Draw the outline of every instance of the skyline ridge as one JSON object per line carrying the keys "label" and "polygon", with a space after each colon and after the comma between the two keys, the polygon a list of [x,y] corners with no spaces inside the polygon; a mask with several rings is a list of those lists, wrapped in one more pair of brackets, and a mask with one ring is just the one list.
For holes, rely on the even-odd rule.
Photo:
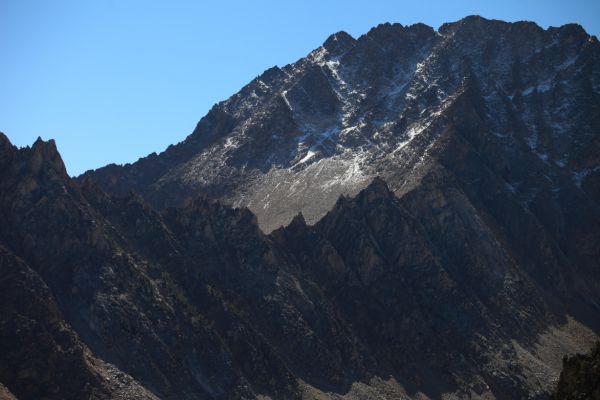
{"label": "skyline ridge", "polygon": [[89,10],[64,2],[54,7],[45,6],[35,9],[24,2],[22,6],[4,4],[1,33],[9,40],[0,43],[0,54],[5,54],[6,61],[0,68],[0,82],[5,89],[0,97],[0,128],[19,146],[30,144],[38,136],[56,139],[71,175],[75,176],[89,169],[112,163],[120,164],[133,162],[144,155],[163,151],[168,145],[182,140],[192,131],[195,124],[215,103],[226,99],[241,87],[270,66],[293,62],[321,43],[333,32],[344,30],[356,38],[381,22],[398,22],[405,26],[420,22],[437,29],[443,22],[459,20],[467,15],[477,14],[489,19],[512,21],[531,20],[544,29],[564,23],[578,23],[589,33],[596,36],[600,30],[589,17],[600,13],[600,6],[591,2],[571,2],[567,5],[546,1],[543,6],[521,1],[516,9],[488,4],[473,5],[458,3],[428,8],[407,3],[400,6],[386,2],[378,2],[369,7],[356,1],[341,8],[331,5],[300,5],[288,10],[286,17],[273,19],[271,13],[280,13],[285,7],[267,2],[251,9],[241,4],[238,11],[228,14],[219,8],[203,8],[185,4],[171,8],[152,5],[140,9],[140,4],[133,2],[128,6],[99,4]]}

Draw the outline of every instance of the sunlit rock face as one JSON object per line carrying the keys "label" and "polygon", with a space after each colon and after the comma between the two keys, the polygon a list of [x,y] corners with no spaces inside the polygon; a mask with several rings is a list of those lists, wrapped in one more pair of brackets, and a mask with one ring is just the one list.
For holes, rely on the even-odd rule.
{"label": "sunlit rock face", "polygon": [[545,30],[530,22],[507,23],[469,16],[457,22],[442,25],[438,32],[425,25],[381,24],[356,40],[344,32],[334,34],[306,57],[282,68],[272,67],[230,98],[214,106],[185,141],[124,167],[112,165],[85,174],[111,192],[124,194],[132,188],[157,208],[181,204],[200,193],[236,206],[248,206],[257,216],[262,229],[267,232],[287,223],[300,211],[309,223],[314,223],[330,209],[340,194],[355,194],[375,176],[383,176],[397,195],[406,192],[443,156],[454,166],[465,155],[459,152],[448,155],[446,136],[453,142],[464,140],[480,157],[484,166],[504,181],[504,189],[528,207],[547,190],[550,197],[559,197],[560,187],[575,185],[585,197],[595,201],[600,194],[599,141],[600,47],[596,38],[587,34],[578,24]]}

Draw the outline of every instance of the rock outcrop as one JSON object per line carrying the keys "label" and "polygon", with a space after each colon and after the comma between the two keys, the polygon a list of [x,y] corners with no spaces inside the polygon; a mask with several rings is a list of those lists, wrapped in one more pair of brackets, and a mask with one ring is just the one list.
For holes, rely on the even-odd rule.
{"label": "rock outcrop", "polygon": [[589,354],[578,354],[571,357],[565,356],[563,360],[563,367],[557,387],[553,395],[553,399],[569,400],[582,399],[586,399],[595,400],[600,399],[600,342],[598,342],[590,352]]}

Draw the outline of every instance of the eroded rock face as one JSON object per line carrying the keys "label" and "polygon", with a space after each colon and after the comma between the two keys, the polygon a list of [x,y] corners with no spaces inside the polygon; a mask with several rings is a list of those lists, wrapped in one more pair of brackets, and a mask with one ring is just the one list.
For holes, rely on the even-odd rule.
{"label": "eroded rock face", "polygon": [[5,400],[17,400],[15,396],[2,384],[0,382],[0,399]]}
{"label": "eroded rock face", "polygon": [[0,384],[0,398],[9,400],[15,398],[30,399],[157,399],[154,395],[145,389],[131,377],[108,364],[93,357],[89,349],[65,320],[50,290],[37,273],[16,256],[0,245],[0,270],[2,277],[0,284],[0,354],[0,379],[10,387],[11,391]]}
{"label": "eroded rock face", "polygon": [[[437,32],[425,25],[382,24],[355,40],[344,32],[335,33],[307,57],[282,68],[273,67],[227,100],[215,105],[185,141],[128,166],[113,165],[83,174],[111,193],[124,194],[133,188],[155,207],[179,205],[199,194],[237,206],[251,208],[265,233],[288,223],[299,211],[313,225],[334,205],[339,195],[355,195],[376,176],[382,176],[397,195],[406,192],[443,153],[441,139],[459,123],[467,123],[461,133],[486,167],[506,184],[498,190],[515,197],[537,216],[554,210],[541,210],[535,203],[539,197],[588,197],[572,209],[589,208],[588,200],[598,205],[600,182],[599,145],[600,117],[600,44],[579,26],[569,25],[545,30],[529,22],[506,23],[474,16],[444,25]],[[462,153],[451,153],[449,162],[460,165]]]}
{"label": "eroded rock face", "polygon": [[600,342],[598,342],[588,354],[578,354],[571,357],[564,356],[563,367],[558,384],[553,394],[553,399],[563,399],[567,400],[580,399],[600,399]]}

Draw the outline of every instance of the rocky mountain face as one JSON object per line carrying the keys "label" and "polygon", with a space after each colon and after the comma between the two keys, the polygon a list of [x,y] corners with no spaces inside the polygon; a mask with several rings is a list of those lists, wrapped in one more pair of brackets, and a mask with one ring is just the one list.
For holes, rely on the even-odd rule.
{"label": "rocky mountain face", "polygon": [[53,142],[37,141],[31,148],[15,149],[3,135],[0,183],[0,262],[2,302],[0,312],[0,382],[19,399],[111,398],[216,399],[320,399],[419,398],[547,398],[558,376],[563,354],[584,351],[597,335],[597,292],[581,293],[582,285],[596,285],[595,275],[569,265],[557,265],[552,287],[546,285],[547,276],[519,261],[501,236],[486,225],[465,194],[446,184],[443,177],[436,175],[399,199],[379,177],[353,198],[342,196],[320,222],[310,227],[299,213],[288,226],[265,236],[250,210],[230,208],[200,197],[183,207],[156,211],[134,192],[122,197],[107,194],[89,180],[80,184],[68,177]]}
{"label": "rocky mountain face", "polygon": [[455,176],[469,159],[478,167],[464,172],[474,176],[458,176],[460,184],[478,190],[487,180],[473,174],[485,173],[502,183],[498,190],[538,216],[540,198],[549,198],[546,204],[560,203],[564,192],[576,192],[583,202],[596,202],[600,193],[599,132],[600,126],[600,43],[576,24],[545,30],[530,22],[505,23],[474,16],[441,26],[438,31],[424,25],[382,24],[356,40],[342,31],[333,35],[307,57],[282,68],[272,67],[230,98],[214,106],[185,141],[126,166],[111,165],[85,174],[111,193],[124,194],[133,189],[155,207],[180,205],[200,194],[254,211],[265,233],[288,223],[299,210],[311,224],[319,220],[334,204],[340,194],[355,195],[376,176],[382,176],[398,196],[409,191],[438,163]]}
{"label": "rocky mountain face", "polygon": [[563,360],[563,367],[557,387],[553,395],[553,399],[571,400],[580,399],[588,399],[595,400],[600,399],[600,342],[597,342],[589,354],[580,354],[570,357],[565,356]]}
{"label": "rocky mountain face", "polygon": [[470,17],[434,30],[426,26],[381,25],[356,40],[342,32],[332,35],[321,47],[293,65],[268,70],[227,101],[217,104],[184,142],[128,166],[113,165],[70,179],[53,142],[36,141],[32,147],[17,149],[0,133],[0,383],[17,398],[307,399],[444,398],[548,399],[559,377],[563,354],[585,353],[600,331],[600,45],[575,24],[544,30],[531,23],[507,23]]}

